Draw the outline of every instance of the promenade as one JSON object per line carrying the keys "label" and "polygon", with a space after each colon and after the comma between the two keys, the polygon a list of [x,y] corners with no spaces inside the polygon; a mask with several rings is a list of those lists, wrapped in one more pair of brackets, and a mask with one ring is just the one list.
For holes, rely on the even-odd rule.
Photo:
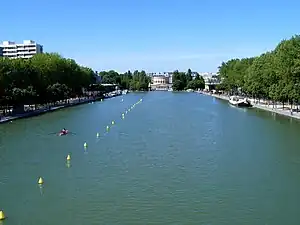
{"label": "promenade", "polygon": [[9,116],[1,116],[0,119],[0,124],[10,122],[14,120],[36,116],[61,109],[70,107],[91,102],[96,101],[103,98],[109,98],[121,95],[120,93],[110,92],[112,93],[108,93],[102,97],[98,97],[94,98],[95,97],[90,98],[86,97],[79,98],[75,98],[67,99],[67,103],[63,102],[54,106],[43,106],[43,107],[36,110],[31,111],[13,115]]}
{"label": "promenade", "polygon": [[[295,106],[292,107],[293,109],[291,114],[291,105],[285,104],[284,107],[285,105],[284,109],[282,104],[278,104],[272,105],[274,104],[269,104],[265,101],[263,101],[263,100],[259,102],[253,99],[249,98],[248,98],[250,101],[253,107],[259,109],[267,111],[274,113],[292,118],[299,119],[300,121],[300,112],[297,112]],[[201,92],[201,94],[209,95],[210,96],[227,101],[229,101],[229,96],[226,95],[212,94],[205,92]]]}
{"label": "promenade", "polygon": [[39,115],[49,112],[55,111],[64,108],[71,107],[77,105],[82,104],[93,101],[95,99],[87,98],[74,98],[70,99],[66,99],[68,103],[63,103],[53,106],[44,106],[36,110],[26,112],[9,116],[1,116],[0,123],[0,124],[5,123],[18,119],[36,116]]}

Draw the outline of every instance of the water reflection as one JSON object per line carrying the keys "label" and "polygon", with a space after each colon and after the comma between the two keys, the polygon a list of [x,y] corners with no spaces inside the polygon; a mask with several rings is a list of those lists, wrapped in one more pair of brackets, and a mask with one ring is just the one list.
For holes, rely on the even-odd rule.
{"label": "water reflection", "polygon": [[66,162],[66,167],[69,168],[71,167],[71,162],[69,161]]}
{"label": "water reflection", "polygon": [[43,184],[38,184],[40,193],[42,196],[44,193],[44,189]]}

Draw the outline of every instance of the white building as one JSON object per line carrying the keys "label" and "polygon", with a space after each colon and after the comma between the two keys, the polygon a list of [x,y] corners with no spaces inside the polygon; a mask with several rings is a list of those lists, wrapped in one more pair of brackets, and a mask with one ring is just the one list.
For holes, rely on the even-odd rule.
{"label": "white building", "polygon": [[[168,78],[168,83],[171,84],[172,84],[172,78],[173,72],[155,72],[157,73],[151,72],[152,73],[148,73],[146,74],[152,78],[153,77],[163,77]],[[153,83],[153,78],[152,81]]]}
{"label": "white building", "polygon": [[22,44],[17,44],[14,42],[8,41],[4,41],[0,46],[0,56],[6,57],[14,59],[15,58],[29,58],[36,54],[43,53],[43,46],[31,40],[24,40]]}
{"label": "white building", "polygon": [[155,75],[151,77],[151,84],[150,86],[151,90],[167,90],[173,85],[169,83],[169,77],[162,75]]}

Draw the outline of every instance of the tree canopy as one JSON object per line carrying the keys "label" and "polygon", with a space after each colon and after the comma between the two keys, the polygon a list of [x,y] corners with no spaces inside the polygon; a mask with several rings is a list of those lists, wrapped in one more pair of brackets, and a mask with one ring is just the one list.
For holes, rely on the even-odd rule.
{"label": "tree canopy", "polygon": [[116,84],[120,86],[121,89],[127,89],[135,91],[144,91],[148,90],[148,86],[151,81],[150,77],[147,76],[145,71],[139,71],[137,70],[132,73],[129,71],[125,72],[124,74],[120,74],[113,70],[109,70],[111,71],[103,71],[99,73],[102,79],[102,83]]}
{"label": "tree canopy", "polygon": [[205,85],[205,82],[202,76],[201,76],[197,73],[194,80],[192,77],[192,73],[191,69],[187,69],[189,70],[185,73],[186,72],[180,72],[177,70],[173,72],[172,83],[173,83],[172,86],[173,90],[178,91],[180,91],[186,89],[194,89],[192,90],[200,89],[204,89]]}
{"label": "tree canopy", "polygon": [[286,102],[284,101],[298,102],[300,98],[300,35],[296,35],[289,39],[281,41],[273,51],[267,52],[256,57],[240,59],[232,59],[226,62],[223,62],[219,68],[218,73],[222,80],[221,88],[226,91],[231,92],[235,92],[239,91],[256,98],[262,98],[277,101]]}
{"label": "tree canopy", "polygon": [[80,66],[73,60],[64,58],[57,54],[49,53],[44,54],[38,54],[29,59],[11,59],[4,57],[0,57],[0,105],[10,105],[15,106],[23,104],[33,104],[47,103],[64,99],[74,96],[83,96],[82,88],[88,87],[90,84],[94,82],[95,74],[92,69]]}

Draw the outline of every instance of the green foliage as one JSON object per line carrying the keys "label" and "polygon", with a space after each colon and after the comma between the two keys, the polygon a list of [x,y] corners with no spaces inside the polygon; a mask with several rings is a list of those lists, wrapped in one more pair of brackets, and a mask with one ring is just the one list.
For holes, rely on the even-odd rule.
{"label": "green foliage", "polygon": [[99,74],[102,78],[102,83],[116,84],[120,86],[121,89],[129,89],[135,91],[147,91],[149,83],[151,82],[150,77],[147,76],[145,71],[140,71],[136,70],[133,74],[129,71],[123,74],[119,74],[115,71],[112,70],[107,72],[105,71],[100,72]]}
{"label": "green foliage", "polygon": [[172,86],[173,90],[177,91],[181,91],[185,89],[194,89],[192,90],[200,89],[204,89],[205,85],[205,81],[204,81],[203,77],[198,74],[196,74],[194,81],[192,77],[192,73],[191,69],[187,69],[189,70],[185,73],[184,72],[180,72],[177,70],[173,72],[173,76],[172,78],[173,82]]}
{"label": "green foliage", "polygon": [[182,72],[180,72],[177,70],[173,72],[173,78],[172,76],[173,86],[172,84],[173,90],[178,91],[184,90],[187,85],[187,77],[186,73]]}
{"label": "green foliage", "polygon": [[94,72],[89,68],[79,66],[74,60],[64,58],[57,54],[38,54],[29,59],[14,59],[12,60],[4,57],[0,57],[0,105],[12,105],[16,107],[23,104],[33,104],[46,103],[54,101],[62,100],[71,96],[83,96],[82,89],[94,82]]}
{"label": "green foliage", "polygon": [[197,74],[194,80],[190,80],[187,85],[187,89],[191,89],[195,90],[200,89],[204,89],[205,87],[205,82],[202,76],[199,76],[199,74]]}
{"label": "green foliage", "polygon": [[217,88],[232,92],[233,92],[240,88],[241,91],[256,98],[262,98],[269,99],[273,101],[277,101],[286,102],[284,101],[298,102],[300,98],[300,35],[295,35],[291,39],[280,42],[274,50],[263,54],[257,57],[241,59],[233,59],[226,62],[223,62],[219,68],[219,75],[222,79],[222,84]]}

